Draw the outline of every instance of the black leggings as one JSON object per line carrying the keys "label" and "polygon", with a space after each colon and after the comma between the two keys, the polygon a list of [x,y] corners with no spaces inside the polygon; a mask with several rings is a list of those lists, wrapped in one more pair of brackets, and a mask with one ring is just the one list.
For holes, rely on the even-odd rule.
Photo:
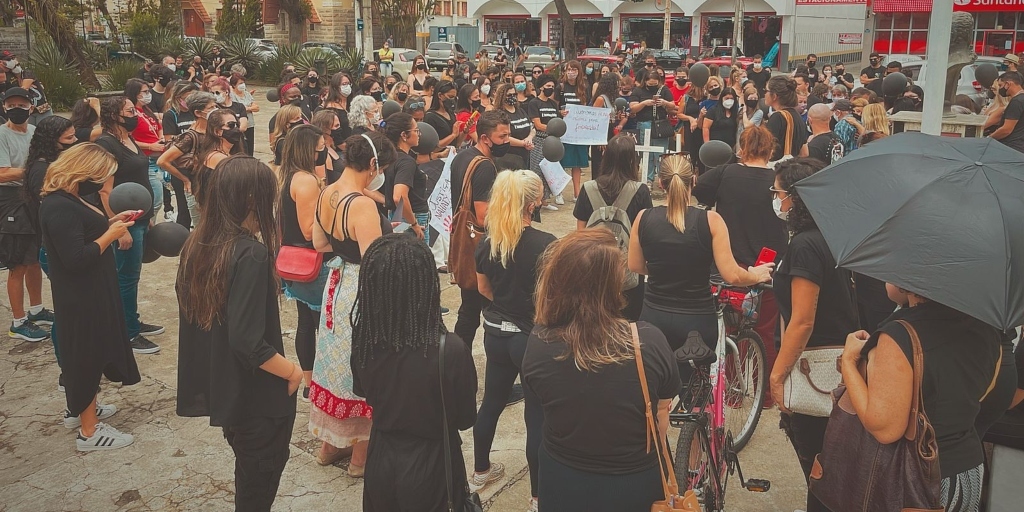
{"label": "black leggings", "polygon": [[[673,352],[683,345],[691,331],[698,331],[706,345],[713,350],[717,347],[718,329],[717,317],[715,313],[701,314],[689,314],[675,313],[663,311],[644,305],[639,319],[648,322],[661,330],[665,336]],[[693,370],[688,364],[679,364],[679,374],[682,385],[686,388]]]}
{"label": "black leggings", "polygon": [[320,312],[312,310],[309,306],[301,301],[296,300],[297,312],[297,325],[295,335],[295,347],[302,371],[312,371],[313,369],[316,351],[316,339],[320,317]]}
{"label": "black leggings", "polygon": [[175,222],[189,229],[192,229],[192,220],[189,211],[187,201],[185,196],[184,183],[176,177],[172,176],[171,181],[175,197],[175,201],[177,205],[176,210],[178,213]]}
{"label": "black leggings", "polygon": [[[513,333],[509,336],[501,336],[488,333],[485,327],[484,342],[486,361],[484,395],[473,431],[474,438],[475,468],[477,472],[486,471],[490,466],[489,456],[499,418],[505,407],[516,377],[521,374],[521,368],[529,333]],[[537,497],[538,473],[538,449],[542,438],[543,410],[539,400],[528,386],[523,386],[525,401],[525,421],[527,429],[526,451],[531,481],[531,495]]]}
{"label": "black leggings", "polygon": [[545,477],[539,488],[538,503],[540,512],[650,512],[653,501],[665,498],[659,470],[656,464],[645,470],[631,474],[613,475],[590,473],[570,467],[555,460],[548,452],[546,448],[542,446],[539,451],[539,466]]}
{"label": "black leggings", "polygon": [[254,156],[254,147],[255,131],[254,126],[250,125],[245,133],[244,149],[246,154],[250,156]]}
{"label": "black leggings", "polygon": [[[806,481],[809,485],[809,477],[815,458],[822,450],[825,432],[829,419],[825,417],[816,417],[795,413],[789,414],[783,412],[780,416],[780,426],[784,431],[789,439],[798,457]],[[805,511],[810,512],[829,512],[829,509],[825,506],[813,495],[808,487],[806,494],[806,500]]]}

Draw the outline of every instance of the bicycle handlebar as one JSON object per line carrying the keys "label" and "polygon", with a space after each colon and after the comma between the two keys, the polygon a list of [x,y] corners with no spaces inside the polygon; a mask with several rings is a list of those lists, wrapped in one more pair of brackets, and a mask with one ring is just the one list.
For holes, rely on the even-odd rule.
{"label": "bicycle handlebar", "polygon": [[710,280],[710,285],[725,289],[744,290],[756,290],[758,291],[773,290],[773,286],[772,282],[760,283],[748,286],[734,286],[727,283],[719,276],[713,275]]}

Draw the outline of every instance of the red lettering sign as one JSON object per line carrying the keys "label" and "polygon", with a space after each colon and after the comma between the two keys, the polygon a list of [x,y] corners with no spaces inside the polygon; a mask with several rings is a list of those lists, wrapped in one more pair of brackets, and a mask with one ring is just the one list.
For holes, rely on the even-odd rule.
{"label": "red lettering sign", "polygon": [[1024,0],[953,0],[954,6],[954,11],[976,12],[997,11],[1024,11]]}

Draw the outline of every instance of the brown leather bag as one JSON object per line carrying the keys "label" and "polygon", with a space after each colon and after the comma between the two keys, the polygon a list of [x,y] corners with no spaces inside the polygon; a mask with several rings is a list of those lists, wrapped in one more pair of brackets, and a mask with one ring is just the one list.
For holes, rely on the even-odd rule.
{"label": "brown leather bag", "polygon": [[679,494],[678,484],[675,476],[674,467],[667,445],[667,439],[661,438],[652,410],[650,397],[643,364],[637,328],[636,323],[630,323],[632,343],[644,401],[647,426],[647,451],[650,452],[650,444],[652,437],[655,441],[655,448],[658,452],[660,475],[665,499],[655,501],[651,506],[651,512],[700,512],[701,508],[698,500],[692,490],[687,490],[683,495]]}
{"label": "brown leather bag", "polygon": [[476,217],[473,201],[472,178],[479,165],[488,159],[482,156],[477,156],[471,161],[464,176],[459,208],[453,215],[451,226],[448,266],[456,284],[463,290],[477,290],[477,284],[475,254],[478,244],[483,240],[485,231],[483,227]]}
{"label": "brown leather bag", "polygon": [[833,512],[943,511],[940,502],[941,475],[935,433],[923,408],[923,395],[922,386],[924,358],[918,335],[910,323],[900,321],[909,334],[913,345],[913,394],[909,422],[904,436],[892,444],[881,444],[864,427],[854,410],[845,386],[841,385],[833,391],[835,403],[826,429],[822,452],[816,456],[809,480],[810,491]]}

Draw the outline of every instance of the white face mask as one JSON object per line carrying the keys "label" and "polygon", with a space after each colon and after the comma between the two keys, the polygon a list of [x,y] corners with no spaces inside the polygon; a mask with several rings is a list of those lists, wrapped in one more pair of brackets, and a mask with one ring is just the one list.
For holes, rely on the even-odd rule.
{"label": "white face mask", "polygon": [[5,61],[5,67],[9,69],[13,69],[18,66],[19,62],[15,59]]}
{"label": "white face mask", "polygon": [[480,87],[480,91],[484,96],[489,95],[491,88],[490,84],[486,84]]}
{"label": "white face mask", "polygon": [[773,209],[777,217],[787,222],[788,218],[789,211],[781,211],[783,199],[776,197],[773,200]]}
{"label": "white face mask", "polygon": [[373,122],[374,124],[378,124],[380,123],[382,119],[382,115],[380,111],[378,110],[377,112],[373,113],[373,118],[372,116]]}
{"label": "white face mask", "polygon": [[574,71],[570,71],[566,73],[567,78],[571,80],[575,80],[578,76],[578,72]]}
{"label": "white face mask", "polygon": [[214,93],[216,104],[220,104],[224,103],[225,98],[223,93]]}
{"label": "white face mask", "polygon": [[23,72],[23,68],[19,65],[16,66],[11,69],[11,71],[15,74],[20,74]]}
{"label": "white face mask", "polygon": [[152,99],[152,94],[149,92],[147,92],[142,94],[140,100],[139,98],[139,102],[143,105],[147,105],[151,103]]}
{"label": "white face mask", "polygon": [[171,72],[175,72],[176,70],[176,65],[172,63],[166,66]]}
{"label": "white face mask", "polygon": [[731,99],[725,99],[727,100],[723,100],[722,104],[724,108],[728,109],[732,109],[735,104],[735,100]]}
{"label": "white face mask", "polygon": [[246,84],[244,83],[239,83],[237,87],[239,91],[243,92],[243,93],[247,91]]}
{"label": "white face mask", "polygon": [[352,92],[352,87],[350,84],[340,85],[340,93],[344,96],[349,96]]}
{"label": "white face mask", "polygon": [[367,187],[368,190],[375,191],[379,189],[384,185],[385,181],[385,177],[382,172],[378,172],[376,176],[370,182]]}

